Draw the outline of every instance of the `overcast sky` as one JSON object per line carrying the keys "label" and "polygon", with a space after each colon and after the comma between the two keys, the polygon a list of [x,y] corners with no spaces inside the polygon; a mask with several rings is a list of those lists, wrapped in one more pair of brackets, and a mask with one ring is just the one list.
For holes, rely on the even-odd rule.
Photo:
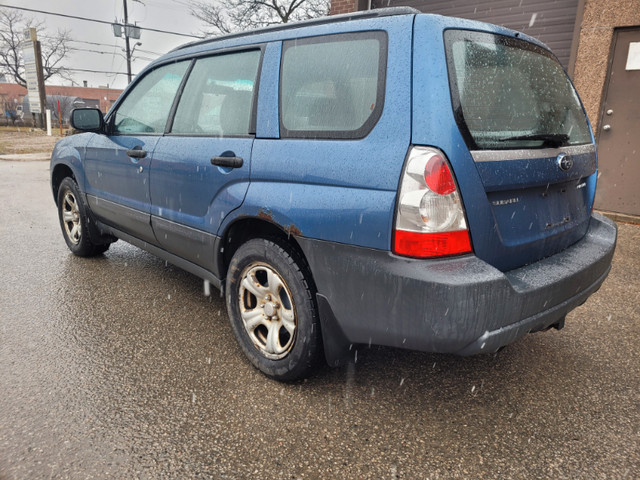
{"label": "overcast sky", "polygon": [[[38,32],[39,37],[54,33],[58,29],[69,29],[74,42],[69,45],[75,49],[94,50],[98,52],[90,52],[75,50],[71,52],[64,63],[66,67],[79,69],[102,70],[127,73],[123,38],[116,38],[110,25],[96,23],[31,12],[22,12],[23,16],[46,21],[46,32]],[[128,8],[129,22],[144,27],[190,34],[198,34],[202,26],[200,22],[190,15],[186,0],[142,0],[143,4],[133,0],[127,0]],[[123,21],[123,0],[0,0],[0,6],[10,5],[107,21]],[[142,44],[136,48],[132,65],[132,74],[137,73],[153,59],[177,46],[193,40],[187,37],[159,33],[142,30],[140,40],[131,39],[132,46],[139,40]],[[95,87],[107,85],[114,88],[124,88],[127,83],[126,75],[101,74],[72,72],[74,81],[81,86],[84,79],[90,86]],[[71,82],[58,78],[48,80],[47,84],[68,85]]]}

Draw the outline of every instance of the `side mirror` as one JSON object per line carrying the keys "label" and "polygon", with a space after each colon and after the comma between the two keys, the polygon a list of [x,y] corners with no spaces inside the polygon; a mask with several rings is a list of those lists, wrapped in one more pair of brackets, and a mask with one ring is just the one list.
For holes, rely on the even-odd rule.
{"label": "side mirror", "polygon": [[87,132],[103,132],[104,128],[104,118],[102,113],[99,109],[93,108],[80,108],[72,110],[71,119],[71,126],[77,130]]}

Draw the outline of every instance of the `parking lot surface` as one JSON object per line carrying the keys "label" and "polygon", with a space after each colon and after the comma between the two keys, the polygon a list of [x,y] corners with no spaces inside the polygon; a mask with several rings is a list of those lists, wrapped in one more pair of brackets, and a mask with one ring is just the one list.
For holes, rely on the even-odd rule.
{"label": "parking lot surface", "polygon": [[323,368],[306,381],[286,385],[268,379],[247,363],[233,337],[219,292],[207,299],[200,279],[120,241],[103,256],[91,259],[74,258],[63,241],[48,181],[47,162],[0,162],[0,476],[2,480],[32,478],[391,479],[506,478],[640,478],[640,226],[621,224],[612,273],[599,292],[568,316],[564,330],[532,334],[498,353],[465,358],[364,346],[358,348],[357,361],[337,369]]}

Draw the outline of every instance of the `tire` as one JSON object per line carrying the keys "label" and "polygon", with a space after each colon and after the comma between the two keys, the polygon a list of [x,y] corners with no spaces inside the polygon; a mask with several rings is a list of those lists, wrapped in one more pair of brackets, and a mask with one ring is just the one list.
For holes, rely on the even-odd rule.
{"label": "tire", "polygon": [[96,231],[95,222],[89,217],[89,213],[79,189],[75,181],[71,177],[67,177],[62,180],[59,187],[57,201],[58,213],[61,229],[66,243],[71,252],[78,256],[85,257],[95,256],[103,253],[109,249],[110,241],[98,241],[93,239],[100,239],[99,235]]}
{"label": "tire", "polygon": [[232,329],[241,348],[253,365],[269,377],[283,381],[295,380],[307,376],[317,364],[321,348],[321,339],[314,288],[306,264],[299,254],[289,246],[270,239],[253,239],[240,246],[231,260],[226,279],[226,302]]}

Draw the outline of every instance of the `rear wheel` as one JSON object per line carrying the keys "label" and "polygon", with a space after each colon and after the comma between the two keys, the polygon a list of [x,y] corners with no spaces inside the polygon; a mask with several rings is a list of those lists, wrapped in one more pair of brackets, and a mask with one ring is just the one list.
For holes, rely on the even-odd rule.
{"label": "rear wheel", "polygon": [[71,178],[67,177],[60,183],[57,200],[59,219],[63,235],[68,247],[75,255],[87,257],[100,254],[109,249],[110,242],[98,242],[91,237],[91,229],[95,230],[95,226],[91,224],[91,219],[89,218],[87,208],[83,201],[78,187],[75,181]]}
{"label": "rear wheel", "polygon": [[320,350],[320,335],[318,318],[311,278],[300,255],[288,245],[265,239],[253,239],[241,246],[234,255],[229,266],[226,284],[226,300],[233,331],[240,346],[253,365],[270,377],[280,380],[294,380],[308,375],[318,359]]}

